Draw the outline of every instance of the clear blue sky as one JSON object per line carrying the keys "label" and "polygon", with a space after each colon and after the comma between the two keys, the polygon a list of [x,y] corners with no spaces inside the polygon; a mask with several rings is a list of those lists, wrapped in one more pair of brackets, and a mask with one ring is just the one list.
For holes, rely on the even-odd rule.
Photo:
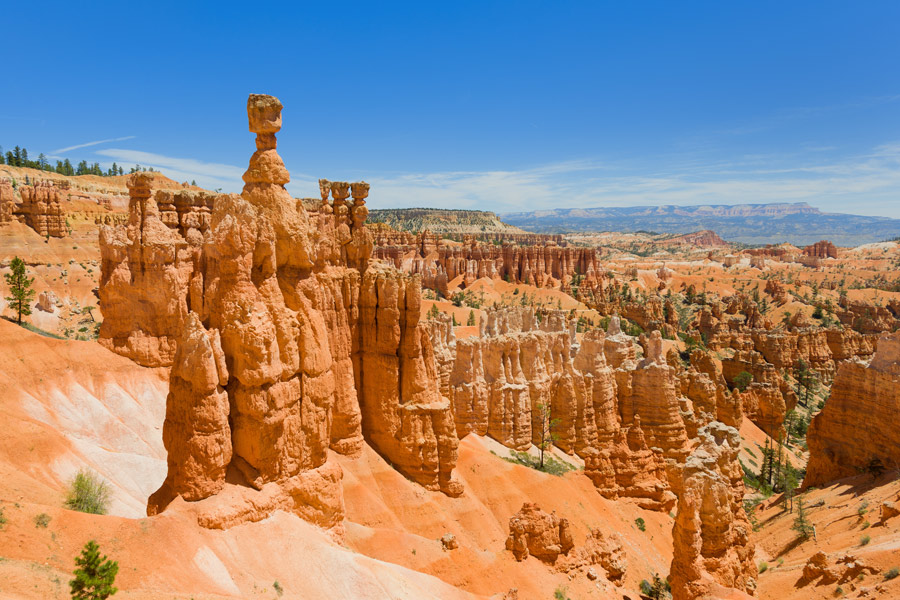
{"label": "clear blue sky", "polygon": [[7,2],[3,9],[4,68],[0,88],[0,145],[109,165],[141,163],[212,188],[240,191],[240,177],[254,148],[244,109],[248,92],[277,94],[285,106],[279,149],[294,178],[288,189],[298,196],[315,196],[317,177],[371,181],[370,206],[439,206],[507,211],[576,206],[806,201],[825,210],[900,217],[900,1],[836,2],[564,2],[256,3],[89,3]]}

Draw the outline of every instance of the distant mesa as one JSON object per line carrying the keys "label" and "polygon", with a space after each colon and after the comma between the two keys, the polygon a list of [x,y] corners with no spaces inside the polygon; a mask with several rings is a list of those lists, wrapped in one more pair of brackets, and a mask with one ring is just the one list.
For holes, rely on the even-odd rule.
{"label": "distant mesa", "polygon": [[684,234],[700,230],[713,230],[725,240],[750,244],[776,244],[787,242],[801,247],[814,244],[824,238],[830,240],[837,246],[854,246],[888,240],[900,236],[900,219],[822,212],[806,203],[791,203],[717,205],[568,208],[501,214],[503,221],[513,226],[537,233],[596,232],[610,231],[625,232],[650,231],[674,234]]}

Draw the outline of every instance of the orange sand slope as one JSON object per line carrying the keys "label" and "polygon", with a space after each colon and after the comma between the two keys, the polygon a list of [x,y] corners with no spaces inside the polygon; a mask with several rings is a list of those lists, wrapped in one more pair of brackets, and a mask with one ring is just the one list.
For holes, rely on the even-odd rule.
{"label": "orange sand slope", "polygon": [[[143,517],[146,498],[165,477],[165,453],[160,440],[167,384],[164,371],[139,367],[91,342],[64,341],[39,336],[6,321],[0,321],[0,405],[5,423],[0,437],[0,500],[7,522],[0,534],[0,598],[66,598],[74,557],[88,539],[96,539],[104,552],[120,563],[118,598],[169,598],[274,597],[273,583],[277,580],[288,598],[451,598],[490,597],[518,587],[520,598],[547,598],[560,586],[577,598],[623,598],[623,593],[634,597],[639,581],[667,571],[671,556],[671,517],[602,498],[579,470],[558,478],[501,460],[506,450],[491,440],[470,435],[461,442],[458,471],[468,491],[458,500],[426,490],[404,478],[367,446],[361,458],[332,457],[342,465],[348,518],[343,548],[319,529],[286,512],[224,531],[199,528],[192,505],[179,500],[158,517]],[[594,526],[607,533],[620,532],[628,563],[625,587],[617,588],[603,578],[590,582],[583,569],[561,574],[532,557],[519,563],[504,549],[509,519],[528,500],[570,520],[577,547]],[[63,508],[66,483],[75,471],[86,466],[100,473],[113,486],[112,516],[79,514]],[[437,538],[448,532],[456,536],[460,548],[445,552]],[[48,528],[35,527],[34,518],[44,512],[51,518]],[[646,532],[640,532],[633,521],[640,516],[646,521]]]}
{"label": "orange sand slope", "polygon": [[[323,532],[293,515],[279,514],[265,521],[218,532],[198,527],[190,507],[179,501],[159,517],[142,517],[147,497],[166,476],[165,455],[161,440],[167,383],[161,371],[143,368],[90,342],[62,341],[39,336],[0,320],[0,404],[4,425],[0,433],[0,503],[7,521],[0,534],[0,598],[66,598],[74,557],[87,540],[96,539],[104,552],[120,562],[118,598],[167,598],[274,597],[273,584],[277,579],[289,597],[320,598],[471,598],[435,578],[353,553],[334,544]],[[63,509],[65,482],[84,465],[100,473],[113,486],[113,516],[88,515]],[[48,528],[35,527],[34,518],[44,512],[51,518]]]}

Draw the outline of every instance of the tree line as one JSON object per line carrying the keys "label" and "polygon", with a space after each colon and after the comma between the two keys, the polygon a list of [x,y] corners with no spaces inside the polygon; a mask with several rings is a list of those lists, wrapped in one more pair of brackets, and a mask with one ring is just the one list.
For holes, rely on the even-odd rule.
{"label": "tree line", "polygon": [[[83,175],[111,176],[124,175],[126,171],[123,167],[114,162],[111,167],[105,170],[96,162],[91,164],[83,159],[74,167],[69,159],[57,160],[54,166],[42,152],[35,160],[30,159],[28,151],[23,147],[16,146],[13,150],[4,153],[0,146],[0,165],[5,164],[10,166],[36,169],[68,176]],[[136,165],[130,169],[129,174],[141,171],[155,171],[152,167],[143,167]]]}

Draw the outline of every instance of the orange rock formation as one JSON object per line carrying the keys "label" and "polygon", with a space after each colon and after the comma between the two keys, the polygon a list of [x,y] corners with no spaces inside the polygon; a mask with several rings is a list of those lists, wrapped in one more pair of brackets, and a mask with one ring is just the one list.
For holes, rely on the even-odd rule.
{"label": "orange rock formation", "polygon": [[754,551],[750,538],[751,527],[743,508],[743,473],[737,459],[741,440],[737,430],[713,421],[699,432],[701,444],[688,458],[682,469],[677,515],[673,531],[674,552],[669,580],[672,588],[673,600],[690,600],[707,597],[715,585],[737,589],[752,594],[756,586],[756,566],[753,561]]}
{"label": "orange rock formation", "polygon": [[[343,515],[340,467],[327,461],[329,448],[345,454],[358,453],[364,438],[399,470],[428,488],[456,495],[463,491],[453,477],[458,441],[449,402],[440,394],[430,338],[424,325],[419,323],[420,285],[414,278],[368,263],[373,244],[365,227],[367,184],[353,184],[353,204],[347,202],[352,186],[342,182],[327,182],[335,201],[312,216],[284,188],[290,177],[277,153],[275,135],[281,125],[281,104],[272,96],[251,95],[248,104],[250,130],[257,134],[257,150],[251,158],[242,195],[218,195],[207,218],[210,197],[163,194],[151,198],[148,178],[141,172],[130,177],[131,207],[127,226],[102,229],[103,275],[100,294],[106,317],[100,340],[111,349],[149,365],[173,365],[164,439],[169,456],[168,479],[149,501],[148,512],[160,512],[176,495],[195,501],[223,492],[233,499],[213,506],[200,517],[201,524],[215,528],[264,517],[276,508],[291,510],[322,526],[339,526]],[[225,489],[229,476],[249,487]]]}
{"label": "orange rock formation", "polygon": [[879,338],[876,352],[869,365],[853,360],[842,363],[835,378],[829,398],[824,408],[811,422],[807,438],[810,456],[804,483],[805,487],[816,486],[866,470],[877,471],[900,468],[900,332]]}
{"label": "orange rock formation", "polygon": [[8,178],[0,178],[0,224],[17,220],[21,221],[30,227],[43,237],[65,237],[67,233],[65,214],[60,204],[61,198],[59,188],[48,181],[37,181],[32,185],[19,185],[18,190],[22,200],[17,199],[12,183]]}

